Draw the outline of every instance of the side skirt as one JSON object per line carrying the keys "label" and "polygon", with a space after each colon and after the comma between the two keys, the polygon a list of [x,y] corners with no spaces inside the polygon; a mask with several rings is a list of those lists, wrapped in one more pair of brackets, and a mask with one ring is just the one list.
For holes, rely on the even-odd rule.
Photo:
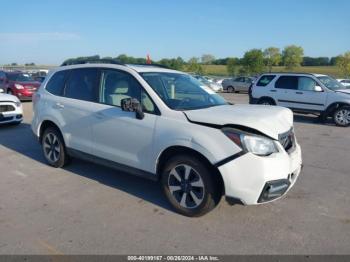
{"label": "side skirt", "polygon": [[94,163],[100,165],[104,166],[120,171],[137,176],[152,180],[153,181],[158,181],[159,179],[159,175],[146,171],[132,167],[99,157],[77,150],[69,148],[67,148],[67,152],[69,156],[77,158]]}

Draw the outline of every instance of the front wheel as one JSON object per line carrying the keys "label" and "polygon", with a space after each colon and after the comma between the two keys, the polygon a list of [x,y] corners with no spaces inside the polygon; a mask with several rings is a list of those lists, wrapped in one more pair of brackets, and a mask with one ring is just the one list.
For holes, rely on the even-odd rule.
{"label": "front wheel", "polygon": [[54,166],[52,167],[60,168],[64,166],[68,163],[69,159],[67,153],[66,155],[66,150],[64,142],[61,134],[56,128],[48,127],[44,132],[42,139],[42,149],[45,157],[49,165]]}
{"label": "front wheel", "polygon": [[198,159],[188,155],[184,156],[176,156],[170,159],[166,164],[162,174],[162,186],[166,197],[176,211],[181,214],[191,217],[196,217],[204,215],[213,209],[219,201],[221,196],[220,191],[214,178],[206,165],[202,164]]}
{"label": "front wheel", "polygon": [[350,106],[344,106],[335,110],[333,117],[334,123],[338,126],[344,127],[348,127],[350,124]]}
{"label": "front wheel", "polygon": [[263,105],[275,105],[275,104],[271,99],[267,98],[263,98],[259,100],[258,103],[258,104]]}
{"label": "front wheel", "polygon": [[234,87],[230,86],[227,88],[227,90],[229,93],[233,93],[235,91]]}

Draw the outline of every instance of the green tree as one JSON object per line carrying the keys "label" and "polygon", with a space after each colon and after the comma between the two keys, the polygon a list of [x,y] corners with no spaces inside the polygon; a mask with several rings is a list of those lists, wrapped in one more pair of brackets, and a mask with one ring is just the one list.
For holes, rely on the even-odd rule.
{"label": "green tree", "polygon": [[201,58],[202,65],[203,64],[212,64],[215,59],[215,56],[210,54],[203,54]]}
{"label": "green tree", "polygon": [[281,61],[281,56],[280,49],[275,47],[269,47],[264,50],[264,56],[266,64],[267,68],[268,67],[270,73],[272,71],[272,67],[274,66],[278,66]]}
{"label": "green tree", "polygon": [[203,69],[201,65],[199,63],[199,59],[195,57],[193,57],[189,59],[188,64],[187,71],[199,74],[202,74],[203,73]]}
{"label": "green tree", "polygon": [[337,59],[336,65],[337,65],[342,73],[345,77],[350,77],[350,50],[342,55],[340,55]]}
{"label": "green tree", "polygon": [[294,45],[289,45],[291,46],[286,46],[283,51],[282,54],[283,65],[288,69],[290,70],[295,68],[296,67],[300,66],[300,65],[303,60],[303,58],[304,52],[302,47]]}
{"label": "green tree", "polygon": [[228,75],[235,76],[236,74],[238,69],[237,60],[238,59],[233,58],[229,58],[227,61],[227,66],[226,64],[227,72],[230,74]]}
{"label": "green tree", "polygon": [[176,57],[178,58],[166,59],[168,58],[160,59],[162,60],[158,61],[158,64],[160,64],[173,69],[177,70],[181,70],[183,67],[185,62],[184,61],[181,57]]}
{"label": "green tree", "polygon": [[264,63],[264,57],[263,52],[259,49],[252,49],[248,51],[244,54],[244,56],[241,61],[243,68],[243,70],[248,74],[259,74],[263,72],[265,68]]}
{"label": "green tree", "polygon": [[329,64],[329,65],[334,66],[335,66],[339,57],[340,56],[335,56],[337,57],[331,57]]}

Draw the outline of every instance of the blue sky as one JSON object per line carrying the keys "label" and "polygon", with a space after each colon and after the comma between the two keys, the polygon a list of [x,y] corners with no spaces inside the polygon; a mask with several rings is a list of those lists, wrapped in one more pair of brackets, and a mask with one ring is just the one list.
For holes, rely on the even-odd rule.
{"label": "blue sky", "polygon": [[148,52],[153,59],[181,56],[185,59],[207,53],[220,57],[236,56],[241,58],[245,51],[254,48],[264,48],[271,46],[283,47],[290,44],[302,45],[307,56],[334,56],[350,50],[350,1],[344,0],[215,0],[208,1],[204,0],[102,0],[90,1],[70,0],[0,1],[1,10],[0,43],[0,64],[34,62],[38,64],[58,64],[67,58],[87,55],[116,56],[123,53],[144,58]]}

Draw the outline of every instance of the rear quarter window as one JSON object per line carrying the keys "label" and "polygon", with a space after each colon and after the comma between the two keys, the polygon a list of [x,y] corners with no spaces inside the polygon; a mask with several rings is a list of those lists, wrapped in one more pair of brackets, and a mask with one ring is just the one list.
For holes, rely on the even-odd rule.
{"label": "rear quarter window", "polygon": [[261,77],[260,78],[257,83],[256,86],[266,86],[277,76],[273,75],[264,75]]}
{"label": "rear quarter window", "polygon": [[60,71],[54,74],[50,79],[46,86],[46,90],[50,93],[54,95],[61,96],[63,92],[63,89],[65,84],[65,80],[68,73],[68,70],[63,70],[65,71]]}
{"label": "rear quarter window", "polygon": [[95,68],[84,68],[80,69],[72,69],[66,82],[65,87],[63,94],[65,97],[85,101],[96,102],[97,100],[98,93],[99,71]]}

